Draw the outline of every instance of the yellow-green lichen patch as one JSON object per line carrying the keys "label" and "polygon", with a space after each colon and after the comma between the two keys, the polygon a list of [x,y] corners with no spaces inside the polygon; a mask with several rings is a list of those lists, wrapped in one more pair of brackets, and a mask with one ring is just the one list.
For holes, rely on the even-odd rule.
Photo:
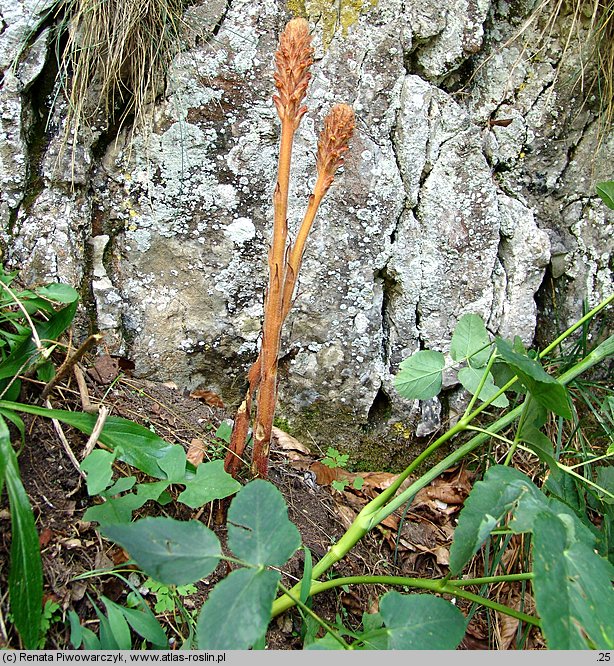
{"label": "yellow-green lichen patch", "polygon": [[294,16],[302,16],[321,26],[324,46],[328,47],[337,31],[341,29],[343,36],[347,34],[348,29],[357,22],[361,15],[368,12],[377,4],[377,0],[331,0],[295,0],[287,0],[287,6]]}

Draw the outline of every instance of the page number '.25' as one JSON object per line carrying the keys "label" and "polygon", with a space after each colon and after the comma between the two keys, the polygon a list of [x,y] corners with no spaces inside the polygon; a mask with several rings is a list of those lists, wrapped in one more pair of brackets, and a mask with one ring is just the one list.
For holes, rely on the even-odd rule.
{"label": "page number '.25'", "polygon": [[611,653],[609,652],[599,652],[598,655],[597,661],[600,662],[610,662],[611,658]]}

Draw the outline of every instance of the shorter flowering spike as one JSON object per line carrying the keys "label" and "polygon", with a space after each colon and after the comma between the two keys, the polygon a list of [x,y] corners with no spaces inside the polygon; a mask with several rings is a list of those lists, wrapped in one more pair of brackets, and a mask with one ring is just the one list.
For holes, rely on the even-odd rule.
{"label": "shorter flowering spike", "polygon": [[351,107],[346,104],[336,104],[325,118],[324,127],[319,139],[316,165],[319,176],[324,178],[324,187],[325,191],[329,188],[333,181],[335,173],[344,162],[344,154],[348,149],[349,143],[355,128],[355,116]]}

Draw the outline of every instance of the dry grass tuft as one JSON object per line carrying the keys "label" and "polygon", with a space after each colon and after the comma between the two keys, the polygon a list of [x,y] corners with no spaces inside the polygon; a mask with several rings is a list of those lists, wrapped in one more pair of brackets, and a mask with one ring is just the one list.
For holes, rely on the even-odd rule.
{"label": "dry grass tuft", "polygon": [[59,0],[55,15],[61,18],[58,35],[67,34],[67,42],[59,56],[60,66],[59,77],[60,85],[68,105],[65,144],[94,118],[102,116],[104,120],[124,126],[127,120],[134,118],[133,128],[149,129],[152,119],[151,104],[162,91],[168,66],[181,47],[182,19],[185,0]]}
{"label": "dry grass tuft", "polygon": [[570,55],[575,54],[579,56],[580,66],[570,83],[575,87],[579,87],[585,100],[593,94],[597,96],[600,106],[599,111],[603,134],[611,130],[614,117],[614,0],[541,0],[527,21],[512,41],[518,39],[533,24],[539,22],[543,23],[537,44],[532,47],[544,48],[561,23],[565,26],[562,33],[565,40],[557,71],[558,77]]}

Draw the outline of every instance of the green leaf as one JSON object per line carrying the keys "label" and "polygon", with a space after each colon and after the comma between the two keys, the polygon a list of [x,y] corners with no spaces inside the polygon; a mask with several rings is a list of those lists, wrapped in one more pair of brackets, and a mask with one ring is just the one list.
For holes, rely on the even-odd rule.
{"label": "green leaf", "polygon": [[[458,373],[458,379],[466,390],[474,396],[483,377],[484,371],[482,368],[475,368],[471,366],[467,366],[460,369]],[[489,372],[478,397],[483,403],[493,398],[500,389],[497,385],[496,387],[491,373]],[[495,406],[504,408],[510,405],[506,395],[502,394],[490,403]]]}
{"label": "green leaf", "polygon": [[280,576],[277,571],[265,569],[250,569],[242,568],[233,571],[214,588],[203,606],[197,622],[197,642],[199,650],[223,650],[227,649],[244,650],[250,649],[265,633],[270,620],[272,606]]}
{"label": "green leaf", "polygon": [[611,581],[614,577],[614,567],[606,560],[598,556],[591,547],[574,539],[574,532],[565,521],[549,512],[537,514],[534,525],[533,552],[534,591],[536,606],[542,621],[542,630],[549,648],[555,650],[614,649],[614,592]]}
{"label": "green leaf", "polygon": [[541,462],[546,463],[551,470],[558,468],[557,463],[554,457],[554,446],[551,440],[542,432],[533,426],[525,425],[522,430],[518,438],[524,443],[537,455]]}
{"label": "green leaf", "polygon": [[401,362],[399,371],[394,378],[394,384],[401,396],[410,399],[426,400],[436,396],[440,392],[442,384],[442,372],[445,365],[445,358],[440,352],[425,350],[415,353],[407,359]]}
{"label": "green leaf", "polygon": [[186,470],[186,453],[183,447],[178,445],[171,447],[163,458],[159,459],[158,464],[165,473],[169,483],[184,483]]}
{"label": "green leaf", "polygon": [[43,297],[56,302],[67,303],[73,303],[79,299],[79,293],[72,287],[68,285],[60,283],[52,283],[42,287],[36,288],[36,293]]}
{"label": "green leaf", "polygon": [[288,518],[287,506],[281,493],[274,485],[266,481],[257,479],[249,483],[241,489],[230,505],[227,517],[228,523],[228,545],[235,555],[250,564],[264,566],[283,566],[302,543],[298,529]]}
{"label": "green leaf", "polygon": [[115,454],[111,452],[101,449],[94,449],[81,463],[79,468],[87,474],[86,481],[87,489],[90,496],[99,494],[108,487],[111,482],[113,474],[113,463],[115,459]]}
{"label": "green leaf", "polygon": [[311,552],[307,546],[303,545],[304,557],[303,575],[301,580],[300,599],[301,603],[305,604],[308,600],[312,581],[312,576],[313,564]]}
{"label": "green leaf", "polygon": [[383,619],[388,635],[387,649],[394,650],[453,650],[457,648],[464,636],[466,627],[466,619],[460,611],[450,603],[440,598],[425,594],[416,594],[404,595],[394,591],[385,594],[380,601],[380,614]]}
{"label": "green leaf", "polygon": [[465,314],[459,320],[454,331],[451,341],[450,350],[450,355],[454,361],[459,362],[468,361],[471,366],[475,368],[479,368],[485,366],[490,358],[491,350],[491,341],[487,330],[481,317],[476,314]]}
{"label": "green leaf", "polygon": [[476,482],[460,513],[450,552],[450,569],[454,576],[459,574],[490,534],[509,512],[517,506],[521,498],[532,497],[534,501],[546,505],[546,498],[526,476],[514,469],[502,466],[493,466],[486,472],[482,481]]}
{"label": "green leaf", "polygon": [[106,489],[100,493],[103,497],[108,498],[118,495],[129,490],[134,487],[136,481],[136,477],[132,476],[127,477],[121,477],[110,487]]}
{"label": "green leaf", "polygon": [[501,358],[507,362],[523,384],[535,399],[547,409],[565,418],[571,418],[572,414],[570,407],[569,398],[566,387],[545,371],[539,362],[515,351],[507,341],[497,337],[496,342],[497,351]]}
{"label": "green leaf", "polygon": [[130,629],[125,617],[118,606],[102,595],[100,598],[106,609],[109,628],[119,649],[124,650],[130,650],[132,645]]}
{"label": "green leaf", "polygon": [[[100,442],[115,451],[117,458],[142,471],[152,477],[161,479],[166,478],[166,474],[161,469],[158,462],[169,454],[169,449],[180,445],[173,445],[165,441],[146,428],[129,420],[117,417],[107,417],[102,431],[99,437]],[[51,409],[23,403],[0,400],[0,408],[37,415],[47,418],[53,418],[72,426],[89,435],[96,424],[97,419],[95,415],[82,412],[72,412],[63,410]]]}
{"label": "green leaf", "polygon": [[603,201],[607,207],[614,210],[614,181],[607,181],[596,184],[596,191],[598,195]]}
{"label": "green leaf", "polygon": [[195,582],[207,576],[216,568],[222,555],[220,543],[214,533],[198,521],[179,521],[163,517],[150,517],[128,524],[106,525],[101,528],[102,534],[121,545],[145,572],[155,580],[168,585],[181,585]]}
{"label": "green leaf", "polygon": [[150,483],[144,483],[137,485],[136,489],[138,497],[142,498],[146,501],[151,500],[158,501],[168,486],[168,481],[164,480]]}
{"label": "green leaf", "polygon": [[11,530],[10,568],[8,577],[9,601],[14,623],[26,649],[36,649],[39,643],[42,612],[43,577],[38,535],[32,510],[29,500],[21,481],[17,459],[11,444],[9,431],[4,419],[0,416],[0,478],[4,479],[10,506]]}
{"label": "green leaf", "polygon": [[144,505],[147,500],[147,497],[140,497],[134,493],[130,493],[119,497],[108,498],[104,503],[88,507],[83,517],[84,521],[97,522],[102,526],[107,525],[113,525],[117,523],[129,523],[132,517],[132,512]]}
{"label": "green leaf", "polygon": [[219,439],[228,443],[230,442],[232,431],[232,427],[227,423],[223,420],[218,427],[215,433],[215,437]]}
{"label": "green leaf", "polygon": [[133,630],[143,638],[151,643],[158,648],[163,649],[168,646],[168,639],[162,627],[154,615],[144,602],[139,610],[125,607],[106,599],[105,604],[108,610],[111,605],[117,612],[121,613]]}
{"label": "green leaf", "polygon": [[223,499],[237,492],[241,487],[240,483],[224,470],[224,461],[218,460],[208,463],[202,463],[197,466],[195,476],[191,479],[182,481],[187,488],[178,496],[178,501],[192,508],[198,508],[216,499]]}

